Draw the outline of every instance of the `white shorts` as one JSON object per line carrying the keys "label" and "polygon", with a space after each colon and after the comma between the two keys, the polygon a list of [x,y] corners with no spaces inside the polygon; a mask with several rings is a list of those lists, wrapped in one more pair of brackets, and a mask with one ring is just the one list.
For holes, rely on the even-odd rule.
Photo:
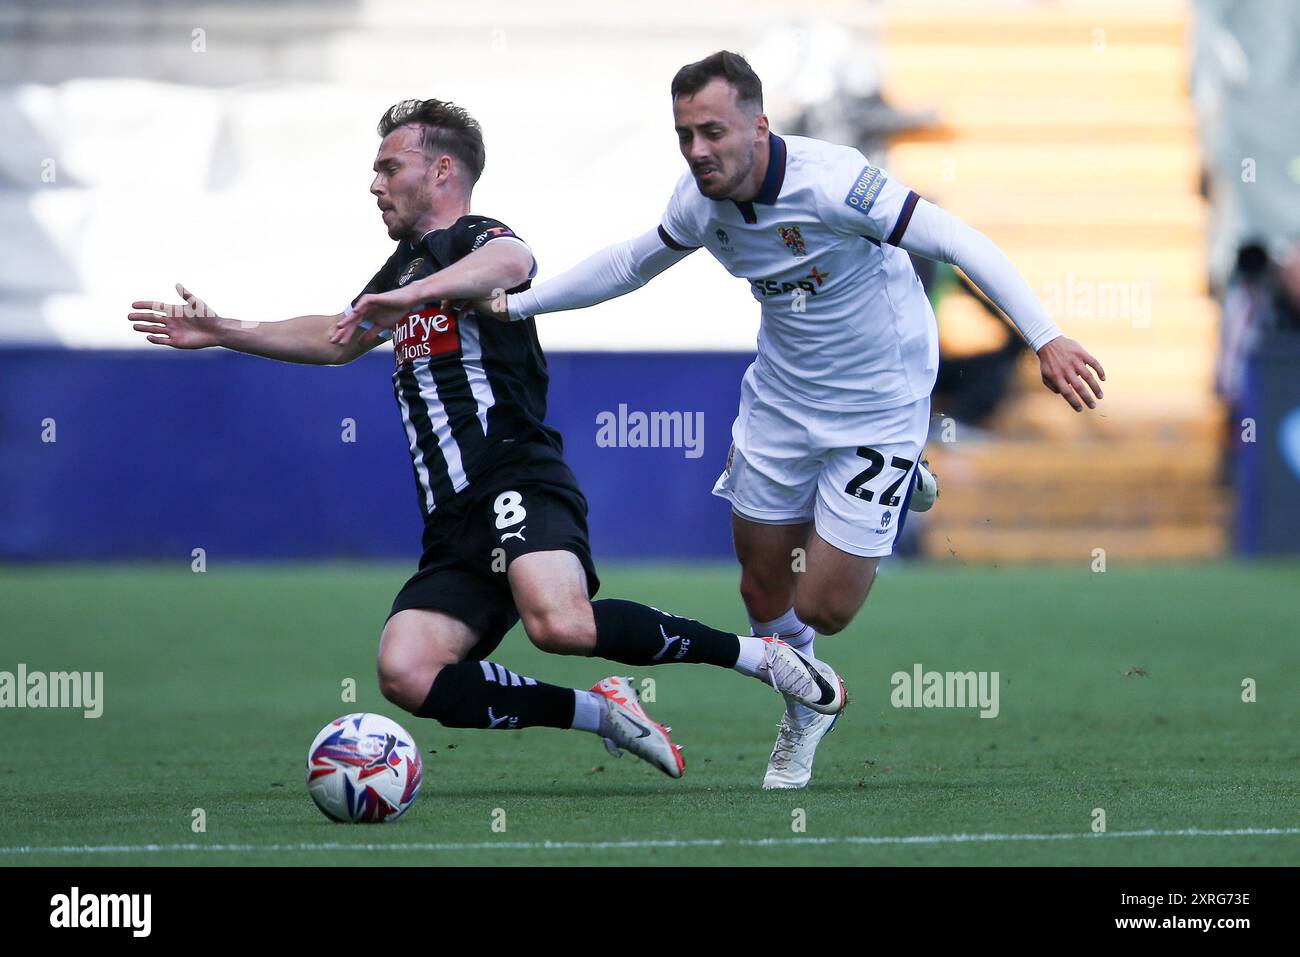
{"label": "white shorts", "polygon": [[928,396],[901,407],[863,412],[839,412],[810,408],[794,400],[770,396],[755,383],[752,366],[743,379],[740,409],[732,428],[733,444],[725,467],[712,492],[730,501],[735,513],[746,520],[771,524],[793,524],[813,520],[818,534],[831,545],[853,555],[873,557],[889,555],[904,519],[918,461],[928,435],[930,400]]}

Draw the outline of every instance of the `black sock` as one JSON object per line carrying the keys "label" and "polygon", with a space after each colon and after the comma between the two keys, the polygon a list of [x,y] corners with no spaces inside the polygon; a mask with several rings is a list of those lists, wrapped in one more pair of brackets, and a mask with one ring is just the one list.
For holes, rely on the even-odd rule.
{"label": "black sock", "polygon": [[625,600],[606,599],[592,602],[597,634],[594,655],[614,661],[637,666],[668,663],[703,663],[729,668],[736,664],[740,650],[739,640],[736,634],[716,630],[695,620],[671,615],[645,605]]}
{"label": "black sock", "polygon": [[443,667],[434,681],[426,700],[415,713],[419,716],[433,718],[448,727],[517,729],[534,725],[570,729],[574,720],[575,700],[572,689],[542,683],[515,674],[501,666],[487,661],[467,661]]}

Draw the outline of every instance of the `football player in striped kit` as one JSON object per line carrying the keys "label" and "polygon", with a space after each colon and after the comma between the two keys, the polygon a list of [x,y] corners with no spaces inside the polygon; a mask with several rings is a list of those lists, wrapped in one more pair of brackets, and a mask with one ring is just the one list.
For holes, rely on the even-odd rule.
{"label": "football player in striped kit", "polygon": [[494,289],[526,290],[537,268],[529,246],[501,221],[470,213],[471,194],[485,164],[481,127],[463,109],[439,100],[407,100],[390,107],[378,125],[381,142],[371,189],[396,250],[352,304],[336,315],[309,315],[279,322],[243,322],[219,316],[179,284],[183,306],[138,300],[128,318],[152,342],[186,350],[214,346],[281,360],[319,364],[347,363],[392,337],[396,368],[391,379],[408,441],[424,527],[423,552],[418,569],[397,595],[381,637],[377,671],[384,696],[408,711],[454,727],[517,729],[532,726],[582,729],[599,735],[613,753],[628,750],[675,778],[683,775],[684,761],[668,730],[647,717],[629,678],[610,676],[588,691],[545,684],[487,660],[510,628],[521,619],[531,641],[546,652],[601,657],[627,665],[702,663],[740,671],[817,710],[837,714],[845,704],[845,690],[835,670],[773,637],[738,636],[625,599],[590,600],[600,586],[587,541],[587,503],[562,456],[561,436],[544,423],[548,376],[533,322],[502,324],[453,305],[488,296]]}
{"label": "football player in striped kit", "polygon": [[[539,314],[586,307],[632,291],[699,248],[705,248],[733,275],[747,279],[762,311],[756,358],[744,377],[730,455],[713,491],[733,505],[733,540],[742,569],[741,592],[755,635],[777,634],[812,657],[815,633],[835,634],[849,625],[867,598],[881,557],[889,555],[909,509],[924,511],[937,496],[937,483],[921,462],[939,356],[935,317],[907,253],[956,264],[1013,321],[1040,360],[1043,381],[1079,411],[1101,399],[1102,366],[1078,343],[1064,337],[1018,271],[989,239],[903,186],[853,148],[771,132],[763,110],[761,81],[741,55],[722,50],[680,70],[670,86],[680,151],[688,164],[658,226],[635,239],[607,248],[553,279],[480,305],[504,320],[527,321]],[[798,788],[809,784],[816,747],[837,720],[788,698],[763,787]],[[804,548],[807,570],[797,573],[791,555]]]}

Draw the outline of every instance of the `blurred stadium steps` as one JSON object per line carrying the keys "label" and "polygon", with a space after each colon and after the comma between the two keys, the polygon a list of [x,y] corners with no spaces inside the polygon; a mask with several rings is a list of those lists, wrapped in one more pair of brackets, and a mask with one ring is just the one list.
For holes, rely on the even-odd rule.
{"label": "blurred stadium steps", "polygon": [[[887,3],[882,31],[886,96],[903,109],[936,109],[941,126],[893,146],[888,163],[899,178],[988,233],[1019,265],[1069,335],[1082,341],[1106,366],[1105,398],[1098,411],[1075,415],[1039,384],[1036,362],[1026,354],[1009,398],[979,430],[951,423],[947,441],[933,441],[927,452],[942,481],[942,500],[921,529],[927,554],[966,562],[1089,561],[1103,548],[1108,562],[1205,558],[1224,551],[1229,501],[1218,483],[1220,412],[1211,387],[1218,312],[1207,293],[1204,244],[1205,208],[1198,191],[1200,165],[1187,86],[1189,15],[1182,4],[1025,7],[994,10],[959,4],[923,10]],[[962,355],[987,349],[1001,334],[976,299],[949,295],[938,309],[945,354]],[[938,400],[933,409],[940,438],[945,411]]]}

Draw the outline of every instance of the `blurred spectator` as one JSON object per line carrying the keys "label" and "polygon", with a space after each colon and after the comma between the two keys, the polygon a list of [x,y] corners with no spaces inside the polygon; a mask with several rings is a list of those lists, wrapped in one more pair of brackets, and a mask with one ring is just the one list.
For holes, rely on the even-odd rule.
{"label": "blurred spectator", "polygon": [[1210,285],[1218,292],[1235,273],[1233,255],[1248,243],[1264,241],[1270,249],[1295,237],[1300,218],[1300,124],[1285,119],[1293,115],[1300,90],[1300,5],[1293,0],[1196,0],[1190,81],[1205,166],[1206,191],[1212,203],[1208,232]]}
{"label": "blurred spectator", "polygon": [[1261,242],[1251,241],[1240,247],[1224,295],[1215,378],[1216,391],[1225,402],[1227,417],[1227,439],[1221,479],[1230,480],[1233,454],[1238,446],[1239,423],[1248,361],[1269,332],[1279,331],[1300,332],[1300,243],[1292,243],[1275,261]]}
{"label": "blurred spectator", "polygon": [[1240,402],[1246,363],[1264,332],[1271,331],[1300,331],[1300,243],[1291,245],[1280,257],[1280,263],[1274,262],[1262,244],[1251,241],[1241,247],[1226,289],[1221,320],[1219,350],[1216,365],[1216,391],[1234,409]]}
{"label": "blurred spectator", "polygon": [[1300,331],[1300,242],[1291,246],[1281,267],[1277,293],[1274,298],[1271,328],[1296,332]]}

